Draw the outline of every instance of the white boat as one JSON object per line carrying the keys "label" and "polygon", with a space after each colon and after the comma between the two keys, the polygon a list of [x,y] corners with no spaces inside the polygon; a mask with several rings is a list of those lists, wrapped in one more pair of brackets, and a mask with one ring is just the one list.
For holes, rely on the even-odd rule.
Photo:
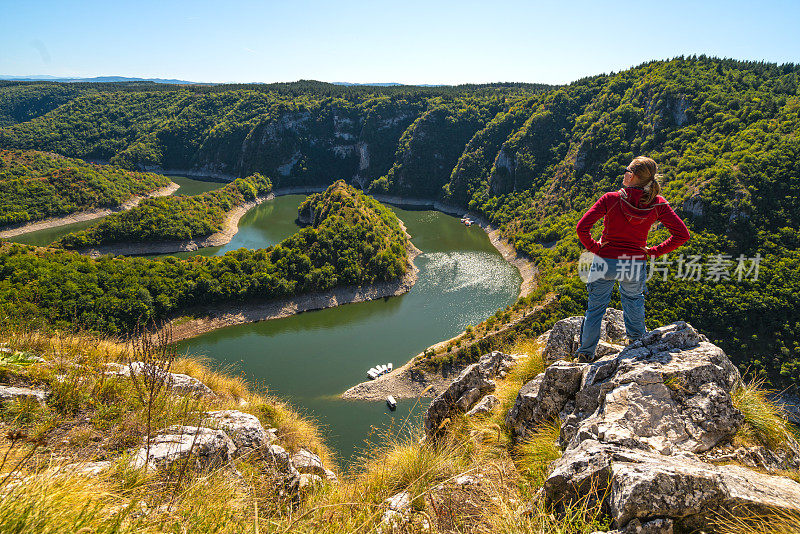
{"label": "white boat", "polygon": [[386,402],[388,406],[391,410],[395,410],[397,406],[397,402],[396,401],[392,395],[389,395],[386,400]]}
{"label": "white boat", "polygon": [[367,371],[367,375],[372,381],[379,377],[392,371],[393,367],[392,362],[387,364],[380,364],[373,367]]}

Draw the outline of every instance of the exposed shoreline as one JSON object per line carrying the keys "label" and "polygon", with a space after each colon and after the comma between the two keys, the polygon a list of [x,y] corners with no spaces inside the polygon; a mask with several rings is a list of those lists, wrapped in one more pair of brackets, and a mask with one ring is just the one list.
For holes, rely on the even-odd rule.
{"label": "exposed shoreline", "polygon": [[324,188],[289,187],[272,191],[268,194],[259,196],[254,199],[236,207],[227,213],[223,221],[221,231],[194,239],[153,242],[117,243],[84,248],[75,251],[95,258],[105,254],[124,255],[149,255],[196,251],[203,248],[222,246],[230,242],[238,231],[238,224],[241,218],[251,209],[266,201],[271,200],[278,196],[282,196],[290,194],[309,194],[324,191]]}
{"label": "exposed shoreline", "polygon": [[171,181],[170,184],[147,194],[134,196],[127,201],[114,208],[101,208],[69,214],[61,217],[50,218],[18,225],[13,225],[0,230],[0,238],[6,239],[37,231],[54,228],[70,224],[102,218],[115,213],[132,209],[145,199],[172,195],[181,186]]}
{"label": "exposed shoreline", "polygon": [[[419,369],[414,369],[414,361],[425,353],[422,352],[412,358],[402,366],[374,380],[366,380],[351,387],[341,394],[341,398],[348,400],[371,401],[384,401],[389,394],[399,400],[404,399],[422,397],[434,397],[444,392],[451,383],[468,364],[462,364],[456,365],[436,371],[427,371]],[[441,341],[429,347],[435,349],[441,348],[461,336],[463,332],[451,338]],[[549,304],[552,300],[552,296],[537,306],[532,311],[540,310]],[[504,329],[492,335],[502,334]],[[512,328],[516,325],[505,327]]]}

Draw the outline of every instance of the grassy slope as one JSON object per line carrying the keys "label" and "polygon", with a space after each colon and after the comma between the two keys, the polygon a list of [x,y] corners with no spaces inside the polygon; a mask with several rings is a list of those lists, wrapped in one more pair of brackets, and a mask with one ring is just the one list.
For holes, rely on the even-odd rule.
{"label": "grassy slope", "polygon": [[[224,467],[208,471],[191,471],[181,480],[167,472],[145,474],[125,467],[118,459],[125,450],[142,442],[145,418],[144,407],[136,401],[128,378],[110,378],[101,374],[106,361],[125,361],[126,346],[79,335],[43,334],[6,327],[0,333],[0,341],[13,350],[43,356],[44,363],[20,364],[21,357],[5,356],[0,362],[1,382],[47,386],[52,392],[45,408],[29,403],[4,404],[0,413],[3,434],[0,451],[9,453],[0,470],[0,492],[4,492],[4,505],[0,510],[0,530],[19,532],[99,531],[104,532],[178,532],[182,529],[209,532],[371,532],[378,526],[385,508],[382,501],[402,490],[412,493],[411,522],[402,532],[588,533],[609,527],[600,510],[578,506],[557,517],[532,500],[543,483],[549,463],[560,456],[557,423],[542,425],[529,441],[513,445],[503,421],[521,386],[544,369],[539,346],[531,340],[505,349],[528,356],[504,379],[498,380],[495,394],[502,402],[490,415],[474,419],[459,418],[451,422],[446,440],[438,447],[420,441],[421,430],[404,424],[391,430],[346,473],[340,473],[340,483],[307,489],[297,497],[281,494],[276,473],[254,456],[234,461],[235,472]],[[329,466],[333,461],[315,426],[266,393],[254,391],[230,370],[216,373],[194,358],[179,359],[173,370],[198,377],[221,396],[214,401],[169,395],[156,409],[156,427],[198,421],[203,410],[235,408],[258,416],[266,427],[277,427],[281,445],[293,451],[303,447],[318,452]],[[753,384],[738,390],[734,396],[747,421],[735,441],[741,445],[764,444],[777,448],[792,430]],[[81,474],[74,466],[97,459],[112,459],[112,469],[98,475]],[[752,518],[769,532],[780,532],[780,520]],[[479,477],[479,485],[458,486],[452,481],[463,475]],[[721,524],[719,532],[737,532],[738,524]]]}

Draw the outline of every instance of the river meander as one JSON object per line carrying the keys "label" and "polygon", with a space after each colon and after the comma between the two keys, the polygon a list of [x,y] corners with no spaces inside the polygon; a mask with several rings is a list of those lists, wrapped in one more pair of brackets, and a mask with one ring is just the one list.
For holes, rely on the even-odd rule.
{"label": "river meander", "polygon": [[[232,365],[243,371],[247,379],[265,387],[272,393],[289,401],[295,408],[317,420],[323,427],[328,444],[338,455],[343,465],[348,465],[369,438],[373,428],[399,427],[416,403],[411,419],[416,419],[427,406],[428,399],[400,401],[397,411],[391,413],[383,402],[344,401],[337,396],[347,388],[365,379],[366,370],[377,364],[391,362],[398,367],[432,344],[456,335],[469,324],[475,324],[516,300],[521,280],[519,274],[491,245],[485,233],[477,226],[466,228],[457,218],[435,211],[414,211],[391,207],[405,223],[413,243],[423,252],[414,262],[420,270],[418,281],[408,294],[400,296],[305,313],[282,319],[225,328],[179,343],[180,350],[196,355],[203,355],[222,365]],[[248,212],[240,221],[240,230],[229,244],[216,250],[205,250],[204,254],[219,254],[241,247],[256,248],[275,244],[299,229],[294,223],[298,206],[305,195],[286,195],[265,203]]]}
{"label": "river meander", "polygon": [[[515,301],[521,282],[519,274],[491,245],[485,232],[477,225],[467,228],[456,218],[433,210],[408,210],[391,207],[405,224],[413,242],[423,252],[414,261],[420,271],[418,281],[408,294],[400,296],[305,313],[282,319],[225,328],[179,343],[179,351],[207,357],[221,367],[232,366],[243,373],[248,380],[291,403],[297,410],[314,418],[322,427],[328,444],[338,456],[342,466],[347,466],[365,445],[365,440],[378,441],[374,429],[396,431],[411,413],[410,421],[416,421],[427,406],[429,399],[399,401],[397,410],[391,413],[384,402],[345,401],[337,397],[341,392],[366,378],[366,370],[377,364],[391,362],[398,367],[432,344],[454,336],[470,324],[475,324]],[[277,243],[299,230],[295,222],[298,207],[306,195],[285,195],[251,209],[239,222],[239,230],[228,245],[175,255],[183,258],[195,254],[218,255],[240,248],[263,248]],[[29,244],[46,245],[67,233],[85,228],[96,221],[88,221],[22,235],[12,240]],[[182,186],[175,194],[196,194],[225,185],[180,177],[170,177]]]}

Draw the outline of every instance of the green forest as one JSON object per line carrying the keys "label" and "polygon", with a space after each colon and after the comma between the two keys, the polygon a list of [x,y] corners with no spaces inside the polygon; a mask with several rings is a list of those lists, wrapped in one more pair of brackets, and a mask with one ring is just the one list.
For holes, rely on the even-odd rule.
{"label": "green forest", "polygon": [[[726,350],[741,368],[768,378],[774,386],[800,385],[800,231],[800,138],[799,66],[691,56],[664,61],[652,61],[624,71],[588,77],[563,86],[504,84],[434,88],[392,87],[345,87],[308,81],[260,86],[179,87],[154,84],[83,84],[21,83],[0,85],[0,147],[47,150],[74,157],[106,160],[129,169],[193,169],[244,177],[257,172],[270,177],[274,186],[327,185],[340,178],[369,192],[432,199],[480,213],[498,226],[517,249],[536,260],[540,273],[537,290],[525,304],[534,304],[550,291],[559,295],[557,310],[530,328],[530,335],[547,329],[557,318],[584,313],[587,291],[574,272],[581,249],[574,231],[578,219],[603,193],[620,188],[623,168],[638,154],[651,156],[659,163],[665,197],[690,227],[692,240],[669,256],[675,270],[680,256],[698,255],[706,269],[698,279],[654,277],[648,284],[648,327],[685,319]],[[758,277],[709,276],[708,267],[715,257],[735,259],[760,257]],[[666,237],[664,228],[654,228],[649,245]]]}
{"label": "green forest", "polygon": [[0,150],[0,227],[15,224],[19,224],[96,208],[113,208],[135,196],[151,192],[169,184],[170,180],[161,174],[133,172],[111,165],[96,165],[77,159],[31,150]]}
{"label": "green forest", "polygon": [[221,230],[225,215],[236,207],[270,192],[271,184],[269,179],[257,173],[246,178],[239,178],[220,189],[193,196],[178,196],[147,199],[130,210],[109,215],[86,230],[69,234],[56,241],[52,246],[74,249],[113,243],[150,241],[185,240],[206,236]]}
{"label": "green forest", "polygon": [[362,284],[396,279],[406,271],[406,237],[392,211],[340,181],[312,197],[303,206],[325,215],[272,248],[255,250],[242,249],[213,257],[196,256],[185,260],[169,257],[163,259],[131,258],[109,255],[94,259],[69,251],[5,243],[0,245],[0,316],[43,326],[79,327],[87,331],[123,336],[129,334],[139,323],[166,319],[193,307],[219,303],[276,298],[329,289],[339,285]]}

